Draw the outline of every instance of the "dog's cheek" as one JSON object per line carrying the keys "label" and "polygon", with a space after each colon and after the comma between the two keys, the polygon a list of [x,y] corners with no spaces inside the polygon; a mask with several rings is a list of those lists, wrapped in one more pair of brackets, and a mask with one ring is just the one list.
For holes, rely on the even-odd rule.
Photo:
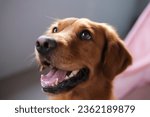
{"label": "dog's cheek", "polygon": [[86,47],[85,45],[85,49],[82,49],[80,54],[81,54],[82,59],[81,57],[80,62],[81,60],[84,64],[85,65],[90,68],[95,68],[96,66],[99,62],[100,54],[99,55],[100,51],[99,48],[98,48],[92,43],[88,44]]}

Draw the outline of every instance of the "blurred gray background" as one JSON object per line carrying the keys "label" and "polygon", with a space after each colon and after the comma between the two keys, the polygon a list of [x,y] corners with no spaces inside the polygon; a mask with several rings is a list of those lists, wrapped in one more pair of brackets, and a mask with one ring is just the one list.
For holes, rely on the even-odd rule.
{"label": "blurred gray background", "polygon": [[[33,55],[34,51],[34,47],[36,39],[46,30],[53,21],[53,18],[80,17],[85,17],[95,21],[108,23],[114,26],[120,34],[123,39],[130,30],[132,26],[147,4],[148,4],[149,0],[0,0],[0,99],[47,99],[47,96],[41,91],[40,82],[40,75],[36,66],[34,62],[34,57]],[[132,100],[132,95],[127,97]]]}

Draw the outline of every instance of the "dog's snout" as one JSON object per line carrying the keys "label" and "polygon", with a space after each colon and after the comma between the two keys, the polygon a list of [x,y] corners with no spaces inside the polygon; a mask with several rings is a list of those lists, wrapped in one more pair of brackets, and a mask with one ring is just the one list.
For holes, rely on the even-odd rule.
{"label": "dog's snout", "polygon": [[45,36],[42,36],[38,38],[36,42],[36,48],[39,53],[44,55],[47,54],[52,50],[56,48],[57,44],[55,40],[55,39]]}

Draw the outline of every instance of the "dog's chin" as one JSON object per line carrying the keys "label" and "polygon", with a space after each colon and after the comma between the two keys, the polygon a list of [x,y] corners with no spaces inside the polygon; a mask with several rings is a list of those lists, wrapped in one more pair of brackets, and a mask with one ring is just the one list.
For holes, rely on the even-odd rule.
{"label": "dog's chin", "polygon": [[47,74],[45,75],[41,75],[41,82],[42,88],[44,92],[53,94],[57,94],[69,91],[71,90],[78,85],[86,81],[87,79],[88,81],[89,75],[89,70],[88,68],[84,68],[77,70],[71,71],[67,71],[60,69],[59,69],[55,67],[51,67]]}

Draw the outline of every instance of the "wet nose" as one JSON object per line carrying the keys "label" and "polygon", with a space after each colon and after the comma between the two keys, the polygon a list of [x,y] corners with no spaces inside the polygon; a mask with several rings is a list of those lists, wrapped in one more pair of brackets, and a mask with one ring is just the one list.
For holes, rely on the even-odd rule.
{"label": "wet nose", "polygon": [[41,36],[37,39],[36,44],[36,48],[37,50],[40,54],[45,55],[49,53],[51,51],[57,47],[57,43],[55,39],[53,38],[51,38],[47,36]]}

